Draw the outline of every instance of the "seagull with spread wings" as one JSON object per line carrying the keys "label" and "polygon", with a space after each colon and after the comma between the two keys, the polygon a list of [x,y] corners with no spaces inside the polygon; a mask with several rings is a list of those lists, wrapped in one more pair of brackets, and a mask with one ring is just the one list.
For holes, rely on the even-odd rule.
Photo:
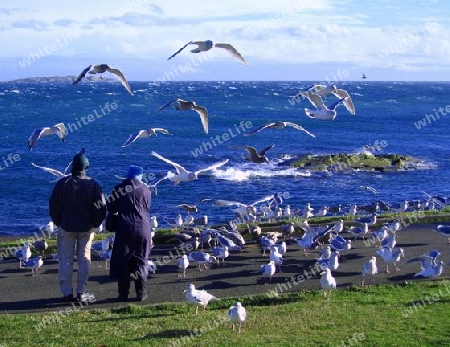
{"label": "seagull with spread wings", "polygon": [[175,99],[161,106],[158,110],[158,112],[162,111],[165,108],[172,105],[174,102],[178,103],[178,105],[172,106],[175,110],[192,110],[196,111],[199,115],[204,129],[205,133],[208,134],[208,114],[207,110],[204,106],[200,106],[195,103],[197,102],[191,101],[187,101],[180,99]]}
{"label": "seagull with spread wings", "polygon": [[311,118],[325,120],[334,120],[337,114],[336,110],[337,106],[341,104],[346,98],[342,98],[334,102],[330,106],[325,106],[325,105],[320,95],[312,92],[307,91],[302,94],[308,99],[315,108],[315,110],[311,110],[307,108],[304,109],[307,116]]}
{"label": "seagull with spread wings", "polygon": [[[356,114],[355,107],[349,93],[346,90],[339,88],[335,85],[328,86],[319,84],[320,85],[314,85],[306,89],[305,92],[309,92],[310,91],[322,97],[331,94],[335,95],[338,99],[344,99],[343,102],[344,105],[351,114],[354,115]],[[304,92],[300,92],[301,95],[305,95]]]}
{"label": "seagull with spread wings", "polygon": [[208,51],[214,47],[219,48],[223,48],[228,52],[236,59],[244,65],[248,65],[244,58],[242,56],[231,44],[223,43],[215,43],[209,39],[204,41],[191,41],[186,44],[168,58],[169,60],[174,57],[178,54],[189,45],[197,45],[196,49],[191,50],[192,53],[198,53]]}
{"label": "seagull with spread wings", "polygon": [[118,77],[120,81],[122,84],[131,95],[135,95],[134,94],[125,77],[121,71],[119,69],[108,66],[110,65],[104,64],[99,64],[95,65],[90,65],[87,67],[80,73],[72,84],[74,85],[83,79],[87,73],[92,74],[100,74],[106,72],[112,73],[113,74]]}
{"label": "seagull with spread wings", "polygon": [[28,140],[28,144],[29,150],[32,150],[36,144],[37,141],[41,138],[54,134],[58,135],[58,136],[64,143],[66,136],[67,132],[64,123],[58,123],[54,125],[49,127],[41,127],[34,129]]}
{"label": "seagull with spread wings", "polygon": [[130,135],[128,139],[122,146],[122,147],[126,147],[140,138],[147,138],[153,135],[157,137],[157,132],[159,132],[163,134],[171,135],[171,133],[167,130],[163,128],[149,128],[151,129],[144,130],[140,130]]}
{"label": "seagull with spread wings", "polygon": [[218,168],[226,164],[230,159],[226,159],[216,163],[208,167],[203,168],[196,171],[189,171],[179,164],[172,161],[164,157],[153,151],[150,153],[161,160],[165,161],[165,162],[175,167],[176,173],[169,171],[167,173],[167,178],[175,184],[182,182],[186,182],[198,179],[198,175],[199,175],[207,171],[213,170]]}
{"label": "seagull with spread wings", "polygon": [[266,155],[266,152],[272,148],[276,144],[272,144],[258,151],[253,147],[249,146],[245,146],[244,148],[250,156],[244,156],[244,159],[253,163],[269,163],[269,160]]}
{"label": "seagull with spread wings", "polygon": [[286,127],[292,127],[295,129],[300,130],[304,132],[312,137],[316,136],[305,129],[301,126],[295,123],[289,122],[279,121],[275,121],[277,122],[273,122],[266,124],[244,133],[244,136],[249,136],[257,133],[265,129],[269,128],[279,130],[283,129]]}

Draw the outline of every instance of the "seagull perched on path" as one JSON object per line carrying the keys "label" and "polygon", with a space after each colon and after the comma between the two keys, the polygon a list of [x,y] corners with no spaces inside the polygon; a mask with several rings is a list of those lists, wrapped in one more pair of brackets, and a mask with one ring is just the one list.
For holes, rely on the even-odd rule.
{"label": "seagull perched on path", "polygon": [[407,263],[418,261],[421,263],[421,271],[415,274],[414,277],[422,276],[430,278],[440,276],[443,270],[443,261],[437,261],[437,258],[442,254],[436,250],[431,251],[411,259],[406,262]]}
{"label": "seagull perched on path", "polygon": [[206,307],[210,301],[213,301],[218,300],[216,297],[204,290],[199,290],[195,288],[194,284],[191,283],[187,285],[187,289],[183,291],[188,302],[193,304],[196,305],[196,313],[198,313],[198,307],[201,306],[205,312],[206,308]]}
{"label": "seagull perched on path", "polygon": [[231,44],[223,43],[214,43],[210,40],[206,40],[204,41],[191,41],[186,44],[176,52],[170,56],[167,60],[169,60],[174,57],[178,54],[189,45],[194,44],[198,47],[190,51],[193,53],[198,53],[208,51],[214,47],[219,48],[223,48],[228,52],[236,59],[244,65],[248,65],[244,58],[242,56]]}
{"label": "seagull perched on path", "polygon": [[63,141],[61,142],[65,142],[67,132],[64,123],[58,123],[54,125],[49,127],[41,127],[34,129],[28,140],[28,144],[29,150],[32,150],[36,144],[37,141],[41,138],[54,134],[58,135],[58,137]]}
{"label": "seagull perched on path", "polygon": [[246,132],[243,136],[249,136],[257,133],[265,129],[269,128],[279,130],[284,129],[284,128],[289,126],[302,131],[311,136],[312,137],[316,137],[316,136],[305,129],[301,126],[295,123],[284,121],[276,121],[261,126],[254,129]]}
{"label": "seagull perched on path", "polygon": [[310,92],[304,92],[304,94],[316,109],[312,110],[305,108],[305,112],[308,117],[316,119],[327,120],[334,120],[337,114],[336,111],[336,107],[341,104],[344,100],[344,98],[339,99],[327,107],[324,103],[320,95]]}
{"label": "seagull perched on path", "polygon": [[28,260],[23,263],[23,266],[32,270],[32,275],[37,275],[37,272],[39,268],[43,265],[43,257],[41,256],[36,256],[38,257],[28,259]]}
{"label": "seagull perched on path", "polygon": [[170,171],[167,172],[167,178],[175,184],[182,182],[186,182],[198,179],[198,175],[208,171],[216,169],[226,164],[230,159],[226,159],[216,163],[208,167],[206,167],[196,171],[189,171],[179,164],[165,158],[157,153],[153,151],[150,153],[159,159],[164,161],[169,164],[171,164],[176,169],[176,174]]}
{"label": "seagull perched on path", "polygon": [[438,232],[442,235],[446,237],[447,237],[447,243],[450,243],[450,225],[444,225],[440,224],[434,228],[433,229],[433,230]]}
{"label": "seagull perched on path", "polygon": [[[331,93],[340,99],[344,99],[343,102],[344,105],[351,114],[354,115],[356,114],[354,105],[351,98],[349,94],[346,90],[337,88],[336,85],[327,86],[325,85],[314,85],[309,88],[305,91],[307,92],[311,91],[321,97],[325,96]],[[299,94],[306,96],[303,91]]]}
{"label": "seagull perched on path", "polygon": [[193,110],[197,112],[199,114],[205,133],[208,134],[208,114],[207,110],[204,106],[200,106],[195,103],[197,102],[191,101],[187,101],[180,99],[175,99],[161,106],[158,110],[158,112],[171,105],[176,102],[178,105],[172,107],[176,110]]}
{"label": "seagull perched on path", "polygon": [[275,274],[276,268],[275,262],[272,259],[268,264],[262,265],[261,264],[260,271],[261,273],[264,278],[264,284],[267,285],[267,277],[269,277],[269,282],[271,282],[271,279],[274,274]]}
{"label": "seagull perched on path", "polygon": [[375,279],[375,275],[379,272],[378,271],[376,263],[376,258],[374,255],[369,261],[365,262],[363,266],[362,273],[363,278],[361,284],[361,286],[364,286],[365,278],[366,275],[371,275],[372,277],[372,281],[373,283]]}
{"label": "seagull perched on path", "polygon": [[239,323],[238,333],[241,333],[241,327],[246,318],[246,310],[242,305],[240,302],[236,302],[228,309],[228,314],[232,323],[231,328],[233,331],[235,327],[235,323]]}
{"label": "seagull perched on path", "polygon": [[403,248],[392,248],[384,246],[385,247],[383,247],[376,251],[376,254],[380,256],[384,261],[386,264],[386,273],[389,273],[389,269],[388,267],[391,262],[394,266],[397,272],[401,270],[397,267],[396,262],[400,261],[401,257],[404,256],[404,252]]}
{"label": "seagull perched on path", "polygon": [[197,263],[199,267],[199,271],[202,271],[201,266],[202,265],[204,265],[205,269],[208,269],[207,264],[212,264],[214,261],[217,265],[218,263],[218,258],[202,251],[195,251],[188,254],[188,261],[192,261]]}
{"label": "seagull perched on path", "polygon": [[96,65],[90,65],[86,68],[80,73],[72,84],[74,85],[80,81],[85,77],[86,73],[93,74],[102,74],[100,73],[108,72],[113,74],[117,76],[122,84],[131,95],[135,95],[134,94],[125,77],[121,71],[119,69],[108,66],[110,65],[104,64],[98,64]]}
{"label": "seagull perched on path", "polygon": [[186,277],[186,271],[189,265],[189,261],[187,255],[185,254],[177,260],[177,266],[179,270],[178,273],[177,277]]}
{"label": "seagull perched on path", "polygon": [[140,130],[130,135],[128,139],[122,146],[123,147],[129,146],[130,144],[134,142],[138,139],[141,138],[145,138],[149,137],[153,135],[156,136],[158,131],[159,133],[170,135],[171,134],[169,131],[163,128],[149,128],[151,129],[144,130]]}

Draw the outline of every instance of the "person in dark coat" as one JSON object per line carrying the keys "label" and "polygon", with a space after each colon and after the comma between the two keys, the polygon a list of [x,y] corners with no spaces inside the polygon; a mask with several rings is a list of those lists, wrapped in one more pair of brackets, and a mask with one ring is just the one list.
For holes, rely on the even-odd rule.
{"label": "person in dark coat", "polygon": [[[58,276],[61,291],[66,302],[78,301],[89,302],[95,301],[93,294],[86,291],[91,262],[91,246],[95,231],[102,223],[106,214],[106,202],[101,189],[97,181],[87,176],[86,171],[89,167],[89,161],[84,154],[79,153],[73,157],[71,175],[62,178],[55,184],[49,200],[49,214],[54,224],[58,227],[57,236]],[[77,275],[76,298],[73,297],[73,286],[72,281],[75,248],[78,268]]]}
{"label": "person in dark coat", "polygon": [[107,207],[108,213],[118,214],[118,219],[110,264],[110,278],[118,281],[118,301],[128,301],[131,278],[135,283],[135,288],[137,299],[141,301],[148,298],[147,287],[147,261],[150,254],[151,244],[151,238],[150,215],[149,211],[151,199],[151,190],[141,181],[143,173],[142,167],[136,166],[130,166],[126,178],[120,184],[116,185],[107,200]]}

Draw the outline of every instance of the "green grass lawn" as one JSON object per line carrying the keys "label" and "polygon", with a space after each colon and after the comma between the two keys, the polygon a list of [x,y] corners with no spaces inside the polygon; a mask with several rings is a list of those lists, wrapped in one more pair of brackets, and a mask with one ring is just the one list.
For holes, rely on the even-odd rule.
{"label": "green grass lawn", "polygon": [[[450,314],[450,281],[417,281],[399,284],[356,287],[334,291],[329,299],[325,299],[322,291],[316,291],[282,294],[274,298],[264,295],[224,299],[210,304],[205,312],[195,313],[195,307],[187,303],[176,303],[142,306],[132,304],[108,310],[95,310],[95,302],[87,307],[76,306],[77,312],[70,304],[67,310],[43,314],[2,315],[0,321],[0,346],[148,346],[336,346],[450,346],[449,320]],[[227,314],[228,309],[234,301],[240,301],[247,310],[247,319],[243,325],[241,334],[231,330]]]}

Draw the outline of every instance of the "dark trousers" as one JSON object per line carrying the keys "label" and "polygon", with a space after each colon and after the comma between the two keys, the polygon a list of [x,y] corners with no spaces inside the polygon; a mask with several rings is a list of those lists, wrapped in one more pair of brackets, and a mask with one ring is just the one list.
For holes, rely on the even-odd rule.
{"label": "dark trousers", "polygon": [[122,272],[119,277],[118,282],[118,292],[120,298],[128,298],[129,294],[130,284],[131,280],[133,279],[135,283],[135,290],[137,298],[140,299],[147,296],[147,281],[146,270],[145,266],[140,265],[137,263],[135,258],[131,257],[128,261],[124,267]]}

